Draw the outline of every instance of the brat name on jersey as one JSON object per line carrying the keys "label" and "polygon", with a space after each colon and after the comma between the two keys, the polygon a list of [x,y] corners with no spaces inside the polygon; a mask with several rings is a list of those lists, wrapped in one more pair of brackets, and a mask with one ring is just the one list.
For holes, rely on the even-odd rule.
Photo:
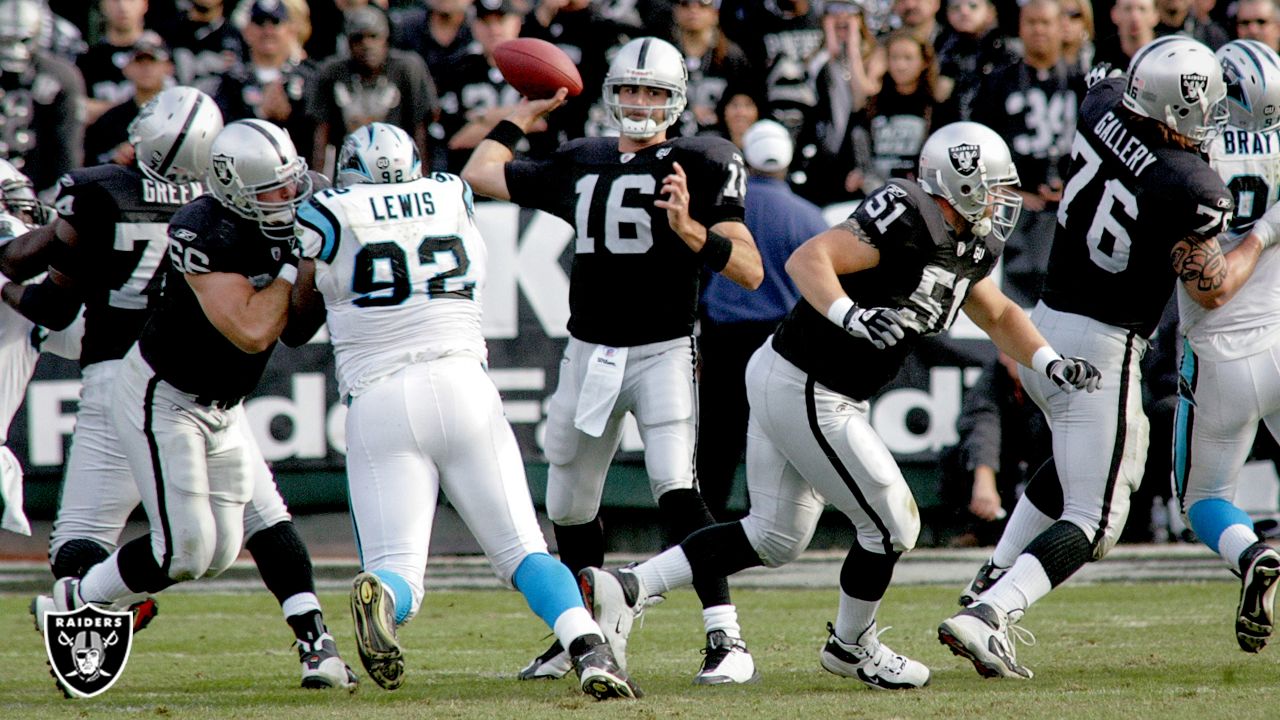
{"label": "brat name on jersey", "polygon": [[1107,148],[1111,150],[1122,163],[1126,165],[1135,176],[1140,176],[1156,159],[1149,148],[1138,139],[1131,136],[1113,111],[1107,111],[1094,127],[1094,132]]}

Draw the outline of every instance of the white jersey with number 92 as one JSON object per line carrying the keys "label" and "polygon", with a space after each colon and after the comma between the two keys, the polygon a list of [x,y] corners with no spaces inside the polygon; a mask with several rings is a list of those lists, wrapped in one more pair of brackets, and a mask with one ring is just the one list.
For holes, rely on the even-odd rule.
{"label": "white jersey with number 92", "polygon": [[481,288],[486,277],[487,250],[475,224],[471,189],[460,177],[439,172],[409,183],[369,184],[329,189],[318,193],[298,211],[298,237],[302,256],[316,260],[316,286],[325,298],[329,335],[335,351],[341,396],[359,395],[364,388],[410,364],[453,354],[469,353],[485,361],[486,350],[481,328]]}

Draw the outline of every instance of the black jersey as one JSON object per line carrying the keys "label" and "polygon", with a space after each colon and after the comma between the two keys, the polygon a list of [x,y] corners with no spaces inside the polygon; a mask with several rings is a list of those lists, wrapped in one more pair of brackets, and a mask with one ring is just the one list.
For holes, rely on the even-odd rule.
{"label": "black jersey", "polygon": [[1199,153],[1170,145],[1121,106],[1122,78],[1101,81],[1090,90],[1081,108],[1063,200],[1058,209],[1058,221],[1042,299],[1053,309],[1082,315],[1148,336],[1155,330],[1176,281],[1170,253],[1175,243],[1190,237],[1212,238],[1223,231],[1232,218],[1233,201],[1222,180]]}
{"label": "black jersey", "polygon": [[[439,126],[442,138],[450,138],[469,123],[468,117],[473,113],[487,111],[497,107],[514,105],[520,101],[520,93],[508,84],[500,70],[490,65],[483,54],[476,52],[462,57],[438,83],[440,109]],[[474,148],[448,149],[444,169],[453,174],[460,174]]]}
{"label": "black jersey", "polygon": [[217,200],[207,194],[188,204],[173,215],[168,228],[169,265],[159,306],[147,323],[140,341],[141,352],[159,377],[184,392],[195,394],[205,403],[239,401],[257,386],[271,354],[271,349],[255,354],[245,353],[224,336],[208,319],[183,274],[238,273],[248,278],[257,290],[269,286],[290,256],[289,242],[266,238],[255,221],[244,219],[222,206]]}
{"label": "black jersey", "polygon": [[199,183],[178,186],[151,180],[134,168],[109,164],[73,171],[59,180],[59,192],[55,205],[60,218],[76,231],[81,270],[74,275],[83,289],[86,322],[80,361],[83,368],[100,361],[122,358],[138,338],[159,293],[167,244],[166,225],[176,210],[203,192]]}
{"label": "black jersey", "polygon": [[1084,78],[1063,61],[1047,71],[1033,68],[1023,60],[990,73],[983,82],[975,99],[971,119],[988,126],[1006,139],[1017,167],[1022,187],[1033,192],[1042,184],[1049,184],[1060,179],[1063,169],[1058,162],[1067,158],[1076,128],[1077,110],[1085,91]]}
{"label": "black jersey", "polygon": [[868,341],[856,338],[826,318],[826,308],[818,310],[801,298],[775,331],[773,346],[778,353],[826,387],[857,400],[866,400],[894,378],[919,337],[940,333],[952,325],[973,284],[988,276],[1003,250],[1003,243],[993,234],[979,240],[968,233],[956,236],[934,200],[911,180],[894,180],[873,192],[850,217],[860,229],[864,240],[880,251],[880,263],[874,268],[838,277],[844,291],[859,307],[887,307],[897,309],[906,322],[906,337],[891,347],[878,349]]}
{"label": "black jersey", "polygon": [[619,155],[617,138],[584,138],[566,143],[546,161],[515,160],[506,165],[505,178],[513,202],[554,214],[576,228],[576,248],[571,271],[569,332],[580,340],[614,346],[634,346],[691,335],[695,319],[702,262],[669,225],[666,210],[653,205],[674,162],[679,162],[688,176],[692,217],[709,228],[721,221],[743,219],[746,172],[738,148],[720,137],[676,138],[644,149],[630,157]]}

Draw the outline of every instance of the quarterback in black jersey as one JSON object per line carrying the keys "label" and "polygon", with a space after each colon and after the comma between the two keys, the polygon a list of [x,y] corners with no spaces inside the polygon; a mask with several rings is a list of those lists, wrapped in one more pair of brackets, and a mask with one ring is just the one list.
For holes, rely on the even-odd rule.
{"label": "quarterback in black jersey", "polygon": [[1219,132],[1226,117],[1227,86],[1212,50],[1184,36],[1166,36],[1143,46],[1133,58],[1126,77],[1096,81],[1082,102],[1042,300],[1031,315],[1038,328],[1061,351],[1090,356],[1108,381],[1098,393],[1067,395],[1043,379],[1022,372],[1023,387],[1049,419],[1062,505],[1038,507],[1031,496],[1021,498],[993,555],[964,593],[973,603],[941,624],[938,638],[972,663],[981,675],[1029,679],[1033,672],[1016,661],[1007,626],[1086,563],[1104,557],[1115,544],[1128,516],[1130,492],[1138,488],[1144,474],[1149,428],[1143,409],[1140,361],[1178,280],[1199,303],[1224,303],[1251,273],[1261,251],[1261,241],[1249,241],[1224,254],[1217,239],[1232,219],[1233,201],[1217,172],[1207,162],[1200,149]]}
{"label": "quarterback in black jersey", "polygon": [[[603,563],[604,541],[598,511],[607,470],[618,447],[625,413],[634,414],[642,437],[652,492],[675,538],[714,522],[697,490],[693,467],[696,429],[694,326],[700,274],[705,267],[753,290],[763,279],[762,261],[743,219],[746,172],[739,150],[724,139],[697,138],[666,139],[666,132],[684,108],[687,75],[682,53],[665,41],[642,37],[623,46],[609,67],[602,95],[621,137],[578,139],[565,144],[546,161],[513,161],[512,149],[540,118],[564,103],[565,89],[549,100],[523,101],[476,149],[462,173],[478,193],[549,212],[575,225],[576,243],[570,282],[570,337],[548,413],[545,449],[549,464],[547,511],[553,522],[562,561],[574,572]],[[695,681],[706,684],[747,682],[756,676],[722,577],[698,585],[708,639],[706,659]],[[568,669],[568,656],[558,644],[523,670],[521,678],[561,677]],[[614,653],[623,661],[625,644],[617,642]]]}
{"label": "quarterback in black jersey", "polygon": [[[132,131],[140,168],[105,166],[73,175],[59,198],[57,232],[72,247],[74,260],[55,262],[53,276],[70,278],[72,295],[87,305],[85,331],[85,388],[72,451],[87,438],[102,476],[72,481],[73,462],[68,468],[68,487],[77,489],[71,507],[65,491],[58,521],[74,507],[76,524],[67,521],[66,541],[54,556],[56,582],[52,598],[37,598],[37,622],[45,610],[67,611],[84,603],[116,604],[136,593],[155,593],[179,581],[218,575],[238,556],[244,536],[268,588],[276,595],[299,645],[303,687],[355,687],[355,677],[342,661],[323,621],[307,554],[245,420],[240,398],[255,386],[277,337],[284,328],[296,263],[288,240],[264,237],[272,222],[291,221],[295,195],[309,187],[305,168],[283,130],[261,120],[224,127],[212,99],[192,88],[173,88],[145,108]],[[107,555],[131,509],[141,500],[153,530]],[[131,266],[121,244],[140,205],[151,211],[136,240],[148,243]],[[198,178],[211,156],[217,172],[210,173],[218,199],[203,194]],[[110,422],[90,439],[80,422],[102,423],[100,415]],[[218,202],[224,198],[255,220],[240,219]],[[132,493],[116,486],[120,477],[133,480]]]}

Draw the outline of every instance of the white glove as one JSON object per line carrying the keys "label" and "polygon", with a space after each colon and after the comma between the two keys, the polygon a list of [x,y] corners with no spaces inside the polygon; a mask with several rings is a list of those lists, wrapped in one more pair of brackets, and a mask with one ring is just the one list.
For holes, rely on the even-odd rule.
{"label": "white glove", "polygon": [[863,309],[858,307],[847,297],[841,297],[832,304],[827,313],[828,320],[838,325],[851,335],[871,342],[878,349],[883,349],[894,345],[905,336],[904,321],[896,309],[881,307]]}
{"label": "white glove", "polygon": [[1054,360],[1049,363],[1045,370],[1046,375],[1065,392],[1073,392],[1077,390],[1084,390],[1092,393],[1100,387],[1101,377],[1100,371],[1088,361],[1082,358],[1074,357],[1066,357]]}

